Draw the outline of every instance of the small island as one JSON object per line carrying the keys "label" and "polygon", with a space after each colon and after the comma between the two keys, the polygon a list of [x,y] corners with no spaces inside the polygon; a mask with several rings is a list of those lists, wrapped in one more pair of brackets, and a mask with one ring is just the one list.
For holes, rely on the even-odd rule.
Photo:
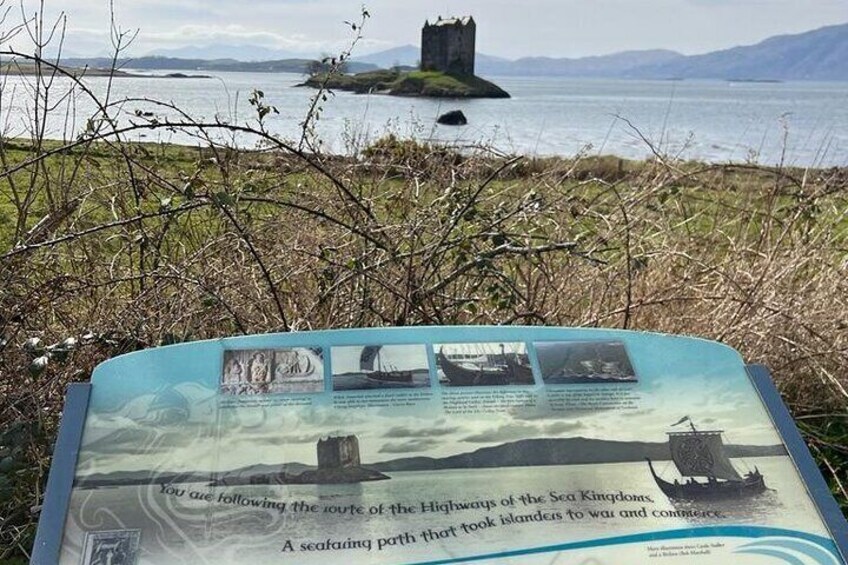
{"label": "small island", "polygon": [[438,98],[510,98],[509,94],[498,86],[477,76],[463,76],[434,71],[420,71],[402,72],[398,70],[380,70],[353,74],[339,74],[327,76],[323,74],[312,75],[303,85],[318,88],[324,87],[333,90],[351,91],[360,94],[385,94],[399,96],[418,96]]}
{"label": "small island", "polygon": [[420,70],[404,71],[398,68],[364,72],[356,74],[339,74],[320,72],[313,74],[302,86],[349,91],[357,93],[375,93],[399,96],[417,96],[437,98],[510,98],[509,94],[498,85],[474,75],[476,24],[471,16],[459,18],[438,19],[433,23],[425,22],[422,33]]}
{"label": "small island", "polygon": [[211,482],[211,486],[223,486],[267,484],[345,484],[379,480],[386,480],[390,477],[380,472],[361,466],[358,438],[353,435],[322,438],[317,442],[317,450],[318,468],[305,470],[299,473],[289,473],[284,465],[276,472],[253,472],[242,474],[227,474]]}

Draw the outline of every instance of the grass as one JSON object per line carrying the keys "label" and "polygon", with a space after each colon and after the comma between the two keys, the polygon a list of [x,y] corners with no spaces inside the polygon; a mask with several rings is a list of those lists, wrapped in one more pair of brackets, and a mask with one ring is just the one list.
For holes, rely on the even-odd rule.
{"label": "grass", "polygon": [[309,78],[305,84],[309,86],[318,87],[322,85],[330,89],[352,91],[358,93],[385,93],[402,96],[421,96],[441,98],[472,98],[476,97],[509,98],[507,93],[492,83],[476,76],[459,76],[433,71],[421,71],[401,72],[394,70],[378,70],[351,75],[347,74],[317,75]]}
{"label": "grass", "polygon": [[[537,324],[638,329],[692,335],[721,341],[738,349],[747,361],[768,364],[835,496],[848,509],[844,480],[848,466],[848,397],[845,370],[848,360],[848,170],[807,170],[653,160],[637,162],[608,157],[534,159],[457,153],[447,148],[387,137],[371,145],[356,158],[293,155],[271,150],[237,151],[211,146],[201,149],[151,144],[92,143],[36,160],[0,181],[0,483],[0,560],[25,558],[31,546],[66,384],[87,380],[95,364],[123,352],[167,343],[241,333],[384,325],[455,324]],[[1,148],[6,172],[60,146],[5,140]],[[32,365],[45,351],[25,345],[34,336],[47,346],[74,336],[79,344],[67,351],[55,347],[44,369]]]}
{"label": "grass", "polygon": [[413,71],[402,76],[394,87],[394,92],[398,94],[420,95],[434,97],[457,97],[461,98],[486,96],[486,97],[509,98],[508,94],[494,84],[476,76],[458,76],[437,72]]}
{"label": "grass", "polygon": [[373,91],[379,92],[389,90],[394,82],[401,76],[399,72],[391,70],[377,70],[354,74],[333,74],[328,77],[325,75],[313,75],[306,81],[305,85],[317,87],[323,84],[328,88],[339,90],[349,90],[358,93],[367,93]]}

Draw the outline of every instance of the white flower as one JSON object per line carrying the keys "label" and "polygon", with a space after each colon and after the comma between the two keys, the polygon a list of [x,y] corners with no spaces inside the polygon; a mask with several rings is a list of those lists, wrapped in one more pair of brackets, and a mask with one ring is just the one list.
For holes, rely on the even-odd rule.
{"label": "white flower", "polygon": [[31,363],[29,367],[30,372],[34,375],[37,375],[44,371],[49,361],[47,355],[42,355],[42,356],[35,358]]}

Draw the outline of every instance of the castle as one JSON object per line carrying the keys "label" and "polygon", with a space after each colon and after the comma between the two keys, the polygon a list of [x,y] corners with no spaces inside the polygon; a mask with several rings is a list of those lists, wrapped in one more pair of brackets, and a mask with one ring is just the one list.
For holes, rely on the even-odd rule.
{"label": "castle", "polygon": [[440,17],[432,24],[426,21],[422,29],[421,54],[421,71],[438,71],[454,75],[465,76],[474,76],[474,70],[476,24],[471,16],[444,19]]}
{"label": "castle", "polygon": [[318,466],[319,470],[351,468],[360,466],[360,459],[358,439],[355,435],[349,435],[347,436],[338,436],[319,439],[317,446]]}

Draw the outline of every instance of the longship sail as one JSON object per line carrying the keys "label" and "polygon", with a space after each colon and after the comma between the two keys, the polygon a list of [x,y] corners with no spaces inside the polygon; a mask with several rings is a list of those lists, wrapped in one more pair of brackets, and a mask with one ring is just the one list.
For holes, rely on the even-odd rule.
{"label": "longship sail", "polygon": [[376,345],[378,346],[365,346],[360,355],[360,370],[365,371],[373,371],[375,360],[377,357],[378,353],[382,346]]}
{"label": "longship sail", "polygon": [[721,433],[717,431],[696,432],[678,432],[669,434],[669,444],[673,461],[682,475],[692,477],[705,477],[735,481],[743,479],[734,468],[724,450]]}

